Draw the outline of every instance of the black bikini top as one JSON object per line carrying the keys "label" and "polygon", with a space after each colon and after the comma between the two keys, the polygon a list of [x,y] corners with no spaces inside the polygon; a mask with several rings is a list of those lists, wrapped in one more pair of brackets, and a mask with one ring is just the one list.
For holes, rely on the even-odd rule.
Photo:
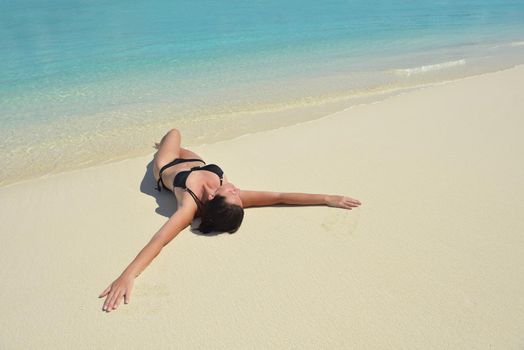
{"label": "black bikini top", "polygon": [[[182,188],[186,189],[186,182],[187,178],[192,171],[201,170],[211,171],[217,175],[220,179],[220,185],[222,185],[223,173],[222,169],[218,166],[214,164],[208,164],[210,165],[200,166],[194,167],[189,170],[182,171],[177,174],[174,179],[173,186]],[[197,161],[206,164],[202,159],[188,159],[178,158],[165,165],[160,169],[159,173],[159,177],[156,189],[160,192],[162,187],[166,187],[163,181],[162,177],[162,173],[168,168],[176,165],[182,163],[189,162],[193,162]]]}
{"label": "black bikini top", "polygon": [[[200,212],[202,209],[203,203],[186,185],[187,178],[193,171],[197,171],[202,170],[209,171],[215,173],[219,177],[220,181],[220,185],[222,185],[223,179],[223,171],[218,165],[214,164],[210,164],[203,166],[197,166],[192,168],[188,170],[180,171],[175,177],[173,183],[173,188],[177,187],[185,189],[188,191],[195,201]],[[166,169],[180,163],[195,161],[199,161],[205,164],[204,160],[198,159],[183,159],[179,158],[167,164],[160,169],[158,182],[157,183],[157,190],[161,192],[161,184],[164,188],[165,186],[162,179],[162,172]]]}
{"label": "black bikini top", "polygon": [[219,177],[220,181],[220,185],[222,185],[223,179],[223,171],[218,165],[214,164],[210,164],[203,166],[198,166],[194,167],[189,170],[181,171],[175,176],[173,183],[173,187],[177,187],[185,189],[187,188],[186,183],[188,176],[194,171],[198,171],[202,170],[209,171],[215,173]]}

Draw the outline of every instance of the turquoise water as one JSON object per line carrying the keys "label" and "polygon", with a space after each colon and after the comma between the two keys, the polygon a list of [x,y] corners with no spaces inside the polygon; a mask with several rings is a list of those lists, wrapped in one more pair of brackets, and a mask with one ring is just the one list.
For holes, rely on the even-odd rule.
{"label": "turquoise water", "polygon": [[[0,184],[20,179],[22,175],[40,175],[150,152],[152,142],[159,139],[169,127],[182,127],[189,144],[197,144],[316,117],[362,98],[428,83],[511,67],[524,62],[524,1],[306,1],[77,1],[0,1],[0,145],[1,159]],[[298,118],[292,112],[305,106],[314,106]]]}

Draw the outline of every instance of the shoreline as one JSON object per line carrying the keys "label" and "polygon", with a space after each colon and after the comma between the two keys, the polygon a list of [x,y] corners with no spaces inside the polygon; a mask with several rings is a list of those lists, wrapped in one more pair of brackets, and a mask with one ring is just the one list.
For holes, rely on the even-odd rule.
{"label": "shoreline", "polygon": [[196,153],[221,165],[230,180],[242,189],[343,194],[359,199],[363,205],[351,211],[325,207],[273,207],[248,209],[240,230],[232,235],[203,236],[184,229],[136,280],[132,302],[108,314],[101,311],[103,301],[96,296],[119,274],[176,209],[172,193],[154,191],[149,155],[87,168],[0,188],[0,277],[4,283],[0,293],[0,347],[5,348],[67,349],[72,348],[207,348],[230,349],[257,348],[287,349],[350,348],[389,349],[520,349],[524,343],[524,220],[524,166],[522,160],[524,119],[523,65],[512,69],[444,83],[331,114],[324,118],[195,147]]}
{"label": "shoreline", "polygon": [[[376,103],[393,97],[421,89],[425,89],[440,85],[471,78],[518,68],[524,64],[518,64],[512,67],[491,71],[484,72],[469,76],[455,78],[410,86],[398,87],[390,89],[347,96],[333,97],[317,102],[306,102],[302,105],[289,106],[282,106],[280,110],[262,111],[249,111],[237,113],[238,130],[229,133],[223,131],[221,135],[211,135],[197,136],[194,129],[185,130],[185,145],[189,147],[197,147],[275,129],[283,128],[328,117],[332,114],[347,110],[358,106]],[[114,163],[134,158],[153,155],[154,151],[146,152],[147,145],[136,150],[114,157],[105,156],[97,159],[86,159],[80,164],[75,164],[71,166],[55,166],[54,170],[43,172],[36,169],[29,175],[25,171],[23,176],[9,177],[0,180],[0,188],[52,176],[58,174],[89,168],[95,166]],[[158,135],[158,140],[168,130],[172,127],[178,127],[184,129],[184,125],[169,125],[163,122],[153,128]],[[21,174],[23,168],[27,171],[27,167],[17,167],[11,173]],[[241,126],[253,122],[257,128],[252,130],[252,126]],[[124,140],[128,134],[123,133],[119,137]],[[115,130],[107,130],[109,135],[114,134]],[[220,122],[220,115],[212,118]],[[151,148],[155,141],[151,139]],[[58,158],[63,157],[59,153]],[[100,148],[99,153],[104,151]],[[103,147],[108,148],[109,144]],[[208,141],[204,142],[205,137]]]}

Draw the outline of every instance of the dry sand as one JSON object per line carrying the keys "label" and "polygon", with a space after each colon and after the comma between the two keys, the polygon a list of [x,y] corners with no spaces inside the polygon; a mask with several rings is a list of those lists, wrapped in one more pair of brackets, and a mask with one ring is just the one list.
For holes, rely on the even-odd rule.
{"label": "dry sand", "polygon": [[200,236],[185,229],[136,280],[132,302],[109,314],[100,310],[104,301],[96,296],[115,279],[175,209],[172,196],[167,191],[157,196],[148,166],[150,157],[123,161],[29,181],[0,188],[0,281],[0,349],[320,349],[522,349],[524,345],[524,139],[524,65],[513,69],[425,88],[369,105],[358,106],[312,122],[237,138],[195,149],[207,160],[222,165],[231,181],[241,188],[347,194],[363,201],[362,207],[351,211],[322,207],[273,207],[247,210],[243,227],[234,235]]}

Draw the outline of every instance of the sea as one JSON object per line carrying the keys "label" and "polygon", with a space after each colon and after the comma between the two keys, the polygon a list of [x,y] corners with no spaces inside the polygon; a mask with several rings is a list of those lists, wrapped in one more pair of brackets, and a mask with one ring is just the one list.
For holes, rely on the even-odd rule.
{"label": "sea", "polygon": [[182,129],[184,145],[191,147],[312,120],[355,105],[376,101],[406,91],[442,82],[505,69],[524,63],[524,1],[520,0],[300,0],[111,0],[0,0],[0,186],[32,178],[153,153],[153,146],[171,127]]}

